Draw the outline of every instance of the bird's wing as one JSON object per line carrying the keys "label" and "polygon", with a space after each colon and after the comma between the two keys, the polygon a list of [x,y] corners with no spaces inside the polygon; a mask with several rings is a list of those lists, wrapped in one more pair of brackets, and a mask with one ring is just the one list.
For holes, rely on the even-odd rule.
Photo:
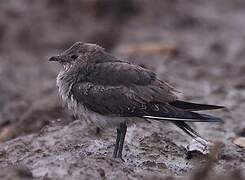
{"label": "bird's wing", "polygon": [[74,96],[88,108],[98,113],[108,115],[131,116],[143,117],[146,118],[159,120],[178,121],[217,121],[218,119],[208,116],[186,111],[177,107],[172,106],[170,103],[174,102],[177,98],[174,94],[172,87],[161,81],[156,78],[155,74],[141,67],[124,62],[108,62],[106,63],[98,63],[88,68],[88,72],[85,80],[79,81],[73,85],[72,91]]}
{"label": "bird's wing", "polygon": [[148,70],[136,65],[131,64],[127,62],[117,61],[110,61],[105,63],[98,63],[92,66],[91,65],[92,72],[91,70],[87,77],[88,82],[91,82],[96,84],[116,86],[122,85],[123,86],[129,87],[139,94],[147,96],[149,95],[155,97],[149,98],[151,101],[167,103],[168,102],[171,106],[188,111],[194,111],[209,110],[225,108],[222,106],[204,104],[200,104],[188,102],[177,100],[174,88],[169,85],[165,82],[160,81],[156,78],[156,74]]}
{"label": "bird's wing", "polygon": [[85,81],[82,82],[89,82],[95,85],[118,87],[128,88],[128,90],[132,91],[149,102],[151,101],[168,102],[176,100],[175,92],[174,88],[169,85],[165,82],[161,81],[157,79],[155,73],[136,65],[125,62],[106,62],[104,63],[100,63],[94,64],[88,67]]}
{"label": "bird's wing", "polygon": [[77,82],[73,85],[72,92],[76,99],[84,103],[84,105],[93,110],[102,114],[113,114],[125,116],[136,109],[144,109],[148,103],[152,101],[163,102],[171,102],[177,99],[174,93],[174,89],[166,83],[161,81],[157,79],[155,74],[152,72],[139,66],[135,65],[125,62],[115,61],[117,62],[110,62],[96,63],[92,65],[87,67],[86,72],[86,76],[81,78],[78,77]]}
{"label": "bird's wing", "polygon": [[178,108],[183,109],[187,111],[197,111],[208,110],[221,109],[225,107],[223,106],[212,105],[206,104],[200,104],[196,103],[188,102],[177,100],[169,103],[170,105]]}
{"label": "bird's wing", "polygon": [[90,82],[106,85],[146,85],[150,84],[154,81],[156,80],[156,74],[148,70],[137,65],[132,64],[127,62],[118,61],[116,62],[107,62],[92,64],[92,65],[88,67],[89,71],[89,73],[87,76],[87,80]]}
{"label": "bird's wing", "polygon": [[209,122],[220,121],[220,119],[212,116],[201,114],[183,110],[170,105],[168,102],[155,102],[151,100],[154,99],[154,95],[149,89],[148,92],[140,93],[135,91],[136,87],[132,88],[124,86],[111,86],[100,85],[88,82],[81,82],[75,84],[72,89],[72,93],[75,99],[82,103],[89,109],[93,111],[104,115],[127,116],[132,116],[158,120],[161,121],[169,121],[176,122],[174,121],[205,122]]}
{"label": "bird's wing", "polygon": [[133,112],[135,108],[136,109],[144,108],[147,103],[145,98],[140,97],[140,95],[138,95],[132,90],[131,89],[124,86],[112,86],[98,85],[93,83],[88,82],[84,83],[78,83],[74,85],[72,89],[73,95],[78,101],[83,103],[83,105],[89,109],[96,112],[101,114],[108,115],[126,116]]}

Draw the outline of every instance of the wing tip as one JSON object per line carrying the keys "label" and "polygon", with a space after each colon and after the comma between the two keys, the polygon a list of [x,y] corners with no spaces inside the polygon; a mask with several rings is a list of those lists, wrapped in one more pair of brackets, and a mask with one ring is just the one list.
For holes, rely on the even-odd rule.
{"label": "wing tip", "polygon": [[215,109],[225,109],[226,107],[225,106],[215,105],[207,105],[214,108],[210,109],[210,110]]}
{"label": "wing tip", "polygon": [[170,103],[171,105],[176,107],[182,109],[190,111],[195,111],[210,110],[223,109],[227,108],[225,106],[204,104],[195,103],[189,102],[178,100],[175,101]]}
{"label": "wing tip", "polygon": [[199,114],[207,120],[207,122],[217,122],[224,123],[224,120],[221,118],[206,114]]}

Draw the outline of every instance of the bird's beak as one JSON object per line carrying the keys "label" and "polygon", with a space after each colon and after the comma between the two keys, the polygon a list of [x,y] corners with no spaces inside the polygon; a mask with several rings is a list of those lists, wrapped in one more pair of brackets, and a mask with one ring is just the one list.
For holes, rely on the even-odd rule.
{"label": "bird's beak", "polygon": [[53,56],[49,58],[49,61],[61,61],[63,59],[59,56]]}

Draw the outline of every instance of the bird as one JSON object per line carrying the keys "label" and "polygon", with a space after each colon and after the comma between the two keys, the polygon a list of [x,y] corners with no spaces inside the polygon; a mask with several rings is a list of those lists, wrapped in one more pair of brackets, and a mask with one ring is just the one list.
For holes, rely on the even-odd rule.
{"label": "bird", "polygon": [[180,100],[177,96],[177,90],[165,81],[159,79],[156,74],[152,71],[130,62],[120,59],[109,53],[101,46],[94,44],[82,42],[76,42],[66,50],[57,55],[50,57],[48,61],[54,61],[60,63],[63,67],[59,73],[56,80],[60,95],[67,106],[76,116],[90,124],[103,129],[112,128],[116,128],[117,133],[115,145],[113,153],[113,158],[118,158],[123,160],[122,155],[123,148],[128,126],[135,123],[145,121],[151,121],[155,120],[160,122],[167,121],[171,122],[181,129],[187,134],[202,144],[206,144],[207,141],[198,133],[188,125],[188,122],[224,122],[221,118],[210,115],[197,112],[196,111],[220,109],[225,107],[216,105],[201,104]]}

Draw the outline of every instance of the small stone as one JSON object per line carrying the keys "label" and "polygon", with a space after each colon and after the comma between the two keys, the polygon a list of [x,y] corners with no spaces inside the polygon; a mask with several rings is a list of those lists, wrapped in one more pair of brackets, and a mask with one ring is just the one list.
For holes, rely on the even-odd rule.
{"label": "small stone", "polygon": [[194,140],[188,145],[187,150],[190,151],[198,151],[202,153],[203,154],[208,154],[209,152],[209,146],[210,146],[213,144],[207,141],[203,141],[205,140],[198,138],[200,139]]}
{"label": "small stone", "polygon": [[[187,151],[186,155],[187,157],[185,158],[190,159],[194,156],[204,156],[208,154],[209,154],[210,151],[209,146],[213,145],[212,144],[212,143],[205,141],[201,139],[198,139],[198,141],[197,140],[193,140],[187,147]],[[201,142],[198,142],[199,140]]]}
{"label": "small stone", "polygon": [[245,137],[239,137],[233,141],[233,143],[240,147],[245,148]]}
{"label": "small stone", "polygon": [[143,164],[144,166],[151,167],[155,167],[156,165],[156,163],[152,161],[144,161]]}
{"label": "small stone", "polygon": [[167,169],[167,167],[165,163],[157,163],[157,167],[160,169]]}

